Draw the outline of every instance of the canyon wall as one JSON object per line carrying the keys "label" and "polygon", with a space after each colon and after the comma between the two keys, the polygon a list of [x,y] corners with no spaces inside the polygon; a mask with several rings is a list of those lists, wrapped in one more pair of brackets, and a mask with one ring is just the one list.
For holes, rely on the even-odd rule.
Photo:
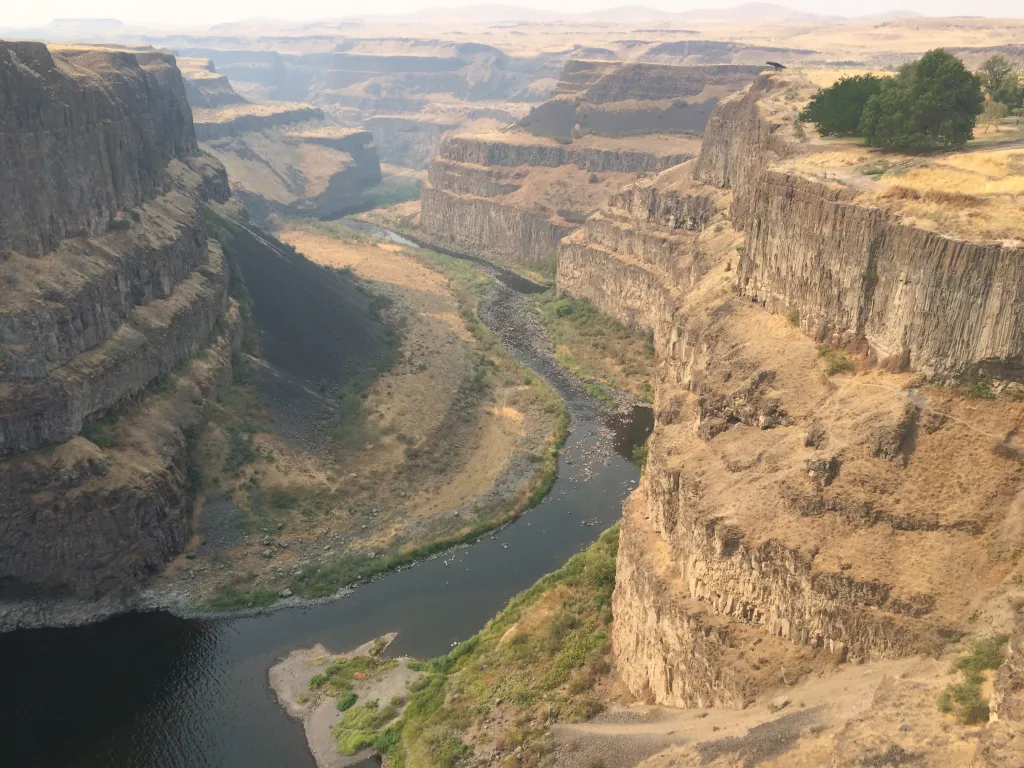
{"label": "canyon wall", "polygon": [[187,99],[192,108],[217,108],[231,104],[246,103],[245,99],[234,91],[227,77],[216,72],[213,62],[208,59],[199,59],[179,58],[176,63],[183,75]]}
{"label": "canyon wall", "polygon": [[837,346],[864,339],[879,362],[945,377],[977,373],[1001,379],[1024,378],[1024,247],[1018,244],[972,243],[900,223],[891,213],[854,203],[846,189],[780,172],[765,171],[756,179],[745,226],[747,230],[747,251],[739,262],[740,292],[775,312],[798,312],[800,326],[813,337]]}
{"label": "canyon wall", "polygon": [[560,138],[570,138],[591,134],[607,136],[626,136],[653,133],[702,133],[714,106],[722,96],[742,89],[759,75],[764,67],[737,65],[688,66],[626,62],[570,60],[566,64],[550,100],[534,108],[517,123],[517,127],[532,134]]}
{"label": "canyon wall", "polygon": [[0,249],[36,256],[54,249],[64,238],[104,232],[115,213],[134,206],[168,188],[164,169],[170,159],[196,153],[196,141],[183,83],[171,57],[163,54],[97,51],[89,49],[58,49],[53,53],[43,44],[27,42],[0,43],[0,132],[4,139],[4,150],[0,155],[0,212]]}
{"label": "canyon wall", "polygon": [[692,158],[698,144],[694,139],[653,141],[649,147],[587,144],[567,147],[554,141],[521,134],[493,134],[482,136],[455,136],[444,139],[421,192],[421,227],[425,237],[448,249],[506,262],[533,265],[551,264],[559,241],[576,229],[607,197],[640,174],[660,171]]}
{"label": "canyon wall", "polygon": [[0,166],[0,188],[17,194],[0,202],[0,490],[0,600],[85,597],[126,593],[185,547],[190,509],[186,435],[200,420],[204,401],[231,378],[231,352],[238,342],[238,310],[227,296],[228,270],[219,244],[205,236],[203,206],[228,201],[229,190],[223,166],[198,150],[182,79],[171,56],[105,50],[48,48],[36,43],[0,43],[0,74],[5,102],[0,117],[6,146]]}
{"label": "canyon wall", "polygon": [[[920,388],[921,376],[872,365],[868,355],[839,367],[816,346],[821,318],[859,309],[870,263],[878,272],[875,302],[861,317],[865,336],[895,328],[907,349],[901,362],[928,374],[978,365],[1020,340],[1020,321],[1012,332],[1017,273],[997,246],[960,244],[921,230],[894,232],[882,211],[858,207],[829,185],[806,182],[772,169],[773,161],[806,152],[787,119],[789,83],[780,75],[765,78],[717,107],[698,160],[631,184],[559,244],[558,290],[589,300],[607,314],[653,331],[660,362],[655,425],[642,484],[625,506],[614,601],[613,643],[618,673],[635,696],[671,705],[741,707],[772,690],[847,660],[871,660],[934,652],[969,627],[973,600],[999,581],[1000,559],[990,548],[1013,548],[1022,542],[1010,523],[1022,484],[1012,430],[1024,408],[1010,398],[982,406],[948,389]],[[829,329],[829,340],[861,348]],[[974,278],[964,273],[968,263],[982,272]],[[921,364],[941,357],[943,366]]]}
{"label": "canyon wall", "polygon": [[202,148],[224,164],[232,180],[234,191],[254,218],[260,220],[273,213],[309,216],[329,216],[361,206],[363,192],[381,181],[380,163],[371,132],[342,127],[327,120],[320,109],[305,104],[276,103],[232,105],[217,110],[197,109],[195,121]]}

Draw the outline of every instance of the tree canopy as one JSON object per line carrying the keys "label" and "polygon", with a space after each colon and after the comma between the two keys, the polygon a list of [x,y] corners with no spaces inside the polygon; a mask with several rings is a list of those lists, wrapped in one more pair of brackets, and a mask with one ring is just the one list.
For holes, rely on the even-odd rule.
{"label": "tree canopy", "polygon": [[869,146],[898,149],[927,149],[962,146],[971,138],[978,116],[983,112],[984,98],[979,77],[967,70],[961,60],[940,48],[928,52],[920,59],[902,66],[897,76],[883,81],[879,93],[869,98],[864,108],[858,131],[864,135]]}
{"label": "tree canopy", "polygon": [[820,91],[813,97],[808,105],[798,116],[801,121],[813,123],[822,136],[848,136],[857,134],[862,113],[868,100],[880,92],[882,85],[882,78],[869,74],[841,78],[833,85]]}
{"label": "tree canopy", "polygon": [[1003,56],[996,55],[985,61],[979,73],[983,88],[992,101],[1002,103],[1009,109],[1016,109],[1024,107],[1024,86],[1019,75],[1012,64]]}

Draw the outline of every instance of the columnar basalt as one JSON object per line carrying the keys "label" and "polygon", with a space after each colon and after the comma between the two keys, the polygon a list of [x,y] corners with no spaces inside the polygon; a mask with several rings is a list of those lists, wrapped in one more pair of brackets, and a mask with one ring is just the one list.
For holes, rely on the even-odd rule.
{"label": "columnar basalt", "polygon": [[946,377],[978,372],[999,378],[1022,378],[1024,367],[1024,247],[1017,244],[981,244],[959,240],[903,224],[885,211],[856,204],[847,189],[768,169],[755,181],[747,223],[747,252],[739,263],[740,292],[777,312],[798,311],[802,328],[816,339],[838,344],[865,338],[875,358],[892,365]]}
{"label": "columnar basalt", "polygon": [[[1024,414],[1024,406],[1007,398],[982,406],[945,389],[920,388],[926,374],[952,373],[1011,358],[1024,326],[1015,319],[1017,272],[1011,249],[955,241],[892,221],[886,212],[858,205],[839,187],[774,170],[773,163],[805,151],[776,112],[773,98],[790,87],[785,81],[767,78],[717,108],[699,160],[628,186],[559,246],[558,287],[623,320],[653,330],[660,363],[655,425],[642,484],[626,506],[619,555],[613,639],[619,674],[635,695],[678,706],[741,706],[775,687],[846,659],[871,660],[935,651],[969,625],[969,596],[984,593],[999,569],[991,538],[998,531],[998,549],[1021,545],[1008,526],[1021,485],[1013,426]],[[898,373],[861,356],[860,368],[826,346],[824,359],[816,339],[892,357],[921,373]],[[895,333],[902,347],[890,353],[886,334]],[[1002,364],[1001,375],[1020,376],[1013,364]],[[869,342],[858,347],[843,330]]]}
{"label": "columnar basalt", "polygon": [[0,123],[9,145],[0,166],[0,189],[16,192],[18,199],[0,200],[0,460],[0,599],[91,598],[126,593],[185,547],[190,509],[186,433],[200,421],[204,402],[231,378],[231,355],[238,342],[239,315],[227,297],[228,272],[219,244],[206,238],[203,206],[227,202],[229,190],[223,166],[198,150],[181,76],[170,56],[103,49],[49,49],[39,44],[1,43],[0,76],[6,101]]}

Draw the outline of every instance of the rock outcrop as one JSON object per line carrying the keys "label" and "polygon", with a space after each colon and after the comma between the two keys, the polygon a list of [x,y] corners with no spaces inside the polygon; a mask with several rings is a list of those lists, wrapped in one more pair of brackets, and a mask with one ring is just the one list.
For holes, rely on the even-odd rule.
{"label": "rock outcrop", "polygon": [[652,133],[655,126],[658,133],[702,133],[713,108],[722,96],[742,89],[761,73],[763,66],[724,65],[718,66],[676,66],[630,62],[570,60],[566,64],[551,99],[534,109],[517,123],[517,127],[537,135],[566,138],[589,134],[620,136]]}
{"label": "rock outcrop", "polygon": [[232,180],[234,190],[255,218],[260,219],[275,211],[315,216],[333,215],[360,206],[362,192],[381,181],[380,165],[371,132],[345,128],[327,121],[320,109],[304,104],[281,103],[234,105],[216,110],[196,110],[196,131],[204,149],[224,164]]}
{"label": "rock outcrop", "polygon": [[197,147],[183,82],[171,56],[157,53],[137,53],[75,48],[49,50],[44,44],[27,42],[0,42],[0,134],[4,139],[4,149],[0,156],[0,250],[36,256],[53,250],[65,238],[104,233],[117,211],[129,209],[167,190],[166,165],[174,158],[195,154]]}
{"label": "rock outcrop", "polygon": [[[779,160],[816,149],[800,143],[788,119],[793,83],[771,75],[716,108],[698,160],[628,186],[559,246],[558,287],[622,320],[652,330],[661,364],[648,462],[641,486],[626,505],[619,555],[613,639],[619,673],[634,695],[677,706],[744,706],[767,691],[844,660],[874,660],[934,651],[969,628],[972,601],[1000,580],[1000,552],[1022,545],[1012,520],[1022,492],[1015,428],[1024,406],[1010,398],[978,402],[948,389],[922,386],[928,375],[948,375],[1010,359],[1024,324],[1013,322],[1019,278],[1005,252],[987,245],[962,244],[888,220],[885,212],[862,207],[828,185],[799,179],[774,167]],[[872,366],[886,332],[899,334],[902,366]],[[870,308],[864,312],[861,293],[869,266],[879,271]],[[862,325],[838,323],[840,309],[863,314]],[[1013,364],[1002,363],[1000,375],[1020,376]],[[968,278],[964,258],[983,273]],[[881,259],[854,266],[865,252]]]}
{"label": "rock outcrop", "polygon": [[[573,231],[617,190],[640,175],[655,174],[695,158],[701,143],[695,134],[702,132],[712,105],[723,96],[742,88],[761,71],[758,67],[683,67],[600,61],[568,61],[552,97],[518,122],[515,130],[451,136],[444,140],[421,193],[421,226],[426,237],[444,247],[482,257],[537,266],[551,265],[559,240]],[[703,118],[685,126],[666,119],[664,115],[682,110],[688,115],[704,108]],[[587,108],[594,119],[588,122],[580,117]]]}
{"label": "rock outcrop", "polygon": [[224,167],[198,149],[182,79],[171,56],[104,49],[51,48],[35,43],[0,43],[0,74],[4,103],[0,118],[5,147],[0,167],[0,189],[13,197],[0,199],[0,494],[0,599],[74,598],[90,598],[127,592],[184,548],[191,506],[186,435],[199,421],[205,400],[231,378],[231,352],[238,339],[238,312],[227,296],[228,272],[220,246],[205,235],[203,206],[227,201],[229,191]]}
{"label": "rock outcrop", "polygon": [[234,91],[227,77],[216,72],[213,62],[208,59],[200,59],[178,58],[177,64],[183,75],[187,98],[192,108],[217,108],[232,104],[246,103],[246,99]]}

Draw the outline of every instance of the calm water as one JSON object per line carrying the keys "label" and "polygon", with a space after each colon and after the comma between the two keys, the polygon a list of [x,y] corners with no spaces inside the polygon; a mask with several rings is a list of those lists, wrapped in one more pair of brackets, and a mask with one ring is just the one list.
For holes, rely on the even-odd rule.
{"label": "calm water", "polygon": [[639,478],[628,458],[630,446],[648,434],[653,418],[650,409],[635,409],[630,417],[602,417],[577,383],[552,364],[521,317],[522,295],[500,283],[481,307],[481,315],[526,364],[548,378],[568,402],[573,428],[560,462],[559,478],[548,498],[510,526],[451,556],[428,561],[359,588],[348,598],[312,608],[283,610],[253,617],[216,620],[181,619],[165,613],[131,614],[83,628],[24,631],[0,636],[0,690],[4,703],[0,726],[0,766],[68,766],[96,768],[314,768],[300,724],[284,715],[266,681],[270,665],[294,648],[319,643],[341,652],[391,630],[400,633],[390,652],[427,657],[445,653],[454,642],[470,637],[513,596],[584,548],[619,518],[623,499]]}

